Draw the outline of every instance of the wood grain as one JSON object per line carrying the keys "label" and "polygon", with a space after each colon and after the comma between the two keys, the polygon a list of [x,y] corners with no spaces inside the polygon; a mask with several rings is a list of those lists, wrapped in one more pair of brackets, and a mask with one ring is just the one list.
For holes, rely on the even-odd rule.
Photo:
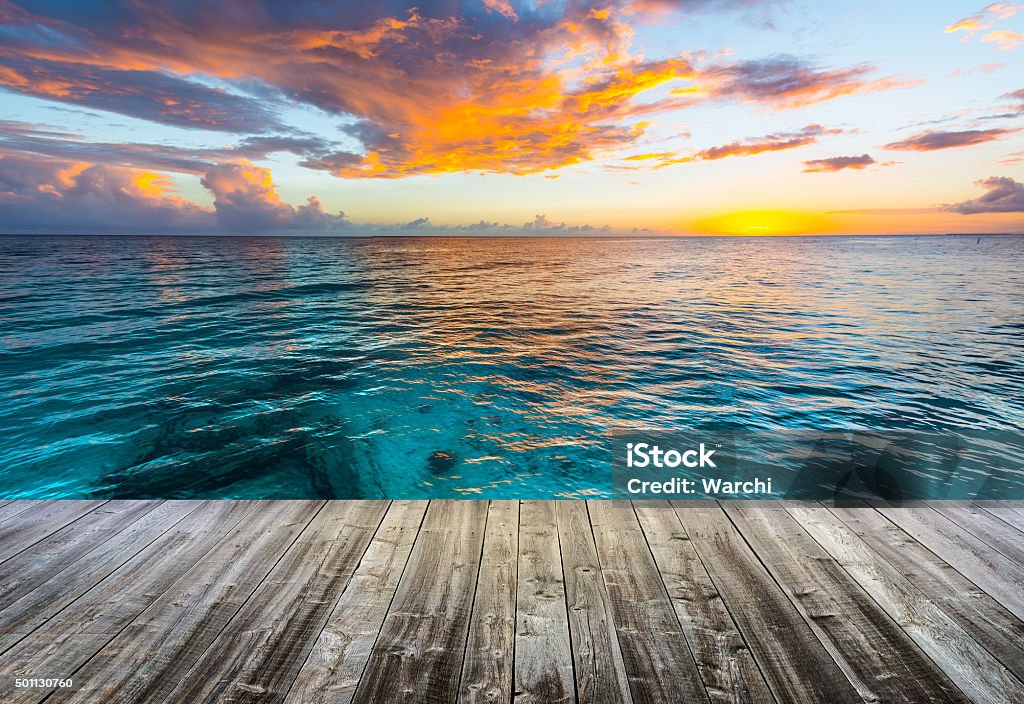
{"label": "wood grain", "polygon": [[633,700],[637,704],[669,702],[708,702],[708,697],[699,672],[632,506],[624,502],[590,501],[588,505],[603,577],[610,599],[610,605]]}
{"label": "wood grain", "polygon": [[521,503],[520,512],[514,672],[515,684],[513,701],[522,704],[564,704],[575,700],[575,688],[566,601],[557,526],[553,502],[526,501]]}
{"label": "wood grain", "polygon": [[290,704],[346,704],[352,700],[355,689],[369,659],[372,648],[398,586],[427,507],[427,501],[397,501],[392,503],[384,520],[374,536],[348,586],[339,600],[284,700]]}
{"label": "wood grain", "polygon": [[386,704],[393,702],[449,703],[456,700],[466,643],[469,620],[478,574],[487,513],[487,502],[447,500],[431,502],[402,580],[353,699],[357,704]]}
{"label": "wood grain", "polygon": [[710,699],[716,703],[762,703],[775,701],[749,649],[689,538],[668,502],[636,502],[634,506],[685,635],[692,650]]}
{"label": "wood grain", "polygon": [[813,629],[777,584],[718,505],[698,505],[694,502],[675,503],[676,513],[727,606],[775,696],[782,702],[852,704],[864,701],[857,690],[816,635]]}
{"label": "wood grain", "polygon": [[518,501],[496,501],[489,504],[482,556],[472,613],[458,699],[461,704],[479,704],[497,702],[511,702],[513,695],[513,678],[515,638],[517,578],[520,506]]}
{"label": "wood grain", "polygon": [[385,501],[328,502],[309,523],[269,574],[168,697],[173,701],[234,703],[282,701],[380,524],[388,507]]}
{"label": "wood grain", "polygon": [[786,508],[830,555],[835,559],[916,642],[963,692],[980,704],[1017,702],[1024,701],[1024,690],[1020,681],[937,605],[929,599],[886,561],[873,551],[832,513],[822,511],[818,508],[787,504]]}

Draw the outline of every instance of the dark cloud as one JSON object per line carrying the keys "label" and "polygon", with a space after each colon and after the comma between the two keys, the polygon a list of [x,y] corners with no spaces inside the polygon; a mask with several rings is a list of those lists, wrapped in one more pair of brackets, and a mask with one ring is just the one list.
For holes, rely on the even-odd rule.
{"label": "dark cloud", "polygon": [[349,226],[343,213],[333,214],[325,213],[318,199],[311,195],[306,204],[295,207],[282,201],[276,192],[268,170],[245,163],[211,165],[200,181],[215,197],[213,210],[179,197],[170,178],[154,172],[123,166],[72,161],[29,155],[0,155],[0,220],[7,232],[123,232],[142,233],[165,232],[238,232],[334,230]]}
{"label": "dark cloud", "polygon": [[984,195],[955,204],[944,206],[948,210],[964,214],[995,213],[1024,213],[1024,184],[1008,177],[992,177],[975,182],[986,191]]}
{"label": "dark cloud", "polygon": [[211,229],[213,223],[210,211],[176,196],[168,180],[156,174],[102,164],[83,164],[33,157],[0,155],[0,221],[7,233],[44,231],[53,232],[128,232],[137,233],[202,231]]}
{"label": "dark cloud", "polygon": [[781,56],[763,60],[740,62],[700,69],[700,78],[708,84],[707,89],[714,97],[739,99],[745,101],[768,104],[780,109],[798,108],[847,95],[881,91],[911,85],[915,82],[899,76],[872,78],[874,67],[870,64],[834,69],[819,67],[792,56]]}
{"label": "dark cloud", "polygon": [[866,153],[859,156],[843,156],[820,159],[809,160],[804,162],[805,167],[804,172],[834,172],[846,169],[863,169],[876,163],[874,159]]}
{"label": "dark cloud", "polygon": [[904,151],[932,151],[971,146],[990,142],[1021,131],[1020,129],[989,129],[987,130],[940,131],[928,131],[920,133],[909,138],[884,145],[884,149]]}
{"label": "dark cloud", "polygon": [[233,132],[259,132],[282,127],[265,101],[237,95],[157,71],[131,70],[113,70],[77,64],[63,64],[0,54],[0,86],[26,94],[66,103],[107,111],[169,125]]}
{"label": "dark cloud", "polygon": [[84,141],[82,136],[13,121],[0,121],[0,147],[6,152],[33,153],[61,159],[70,159],[181,173],[205,174],[215,164],[227,161],[260,160],[275,152],[287,152],[307,157],[329,151],[333,144],[312,135],[299,136],[273,135],[247,137],[235,145],[221,148],[191,148],[157,144],[96,142]]}

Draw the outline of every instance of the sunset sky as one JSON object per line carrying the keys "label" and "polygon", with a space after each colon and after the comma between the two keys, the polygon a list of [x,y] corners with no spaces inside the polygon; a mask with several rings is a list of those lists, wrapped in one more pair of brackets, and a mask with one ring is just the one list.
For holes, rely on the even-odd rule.
{"label": "sunset sky", "polygon": [[1024,217],[1024,5],[953,2],[816,2],[812,0],[651,0],[348,2],[0,2],[0,232],[451,234],[741,234],[1023,232]]}

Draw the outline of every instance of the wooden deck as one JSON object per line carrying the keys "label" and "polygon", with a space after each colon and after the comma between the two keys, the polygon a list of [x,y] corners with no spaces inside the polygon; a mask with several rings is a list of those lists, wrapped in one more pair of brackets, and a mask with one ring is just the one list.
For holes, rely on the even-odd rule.
{"label": "wooden deck", "polygon": [[[669,504],[592,502],[0,502],[0,702],[288,702],[590,703],[849,702],[1024,702],[1024,504],[922,504],[909,508],[831,507],[797,503]],[[68,689],[14,688],[15,677],[73,678]]]}

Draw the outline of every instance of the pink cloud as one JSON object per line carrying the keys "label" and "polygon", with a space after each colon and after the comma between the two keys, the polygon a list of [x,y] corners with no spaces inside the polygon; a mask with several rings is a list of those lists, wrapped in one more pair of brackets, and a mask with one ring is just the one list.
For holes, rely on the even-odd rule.
{"label": "pink cloud", "polygon": [[1024,184],[1008,177],[991,177],[975,182],[987,192],[977,198],[946,206],[946,209],[963,214],[996,213],[1024,213]]}

